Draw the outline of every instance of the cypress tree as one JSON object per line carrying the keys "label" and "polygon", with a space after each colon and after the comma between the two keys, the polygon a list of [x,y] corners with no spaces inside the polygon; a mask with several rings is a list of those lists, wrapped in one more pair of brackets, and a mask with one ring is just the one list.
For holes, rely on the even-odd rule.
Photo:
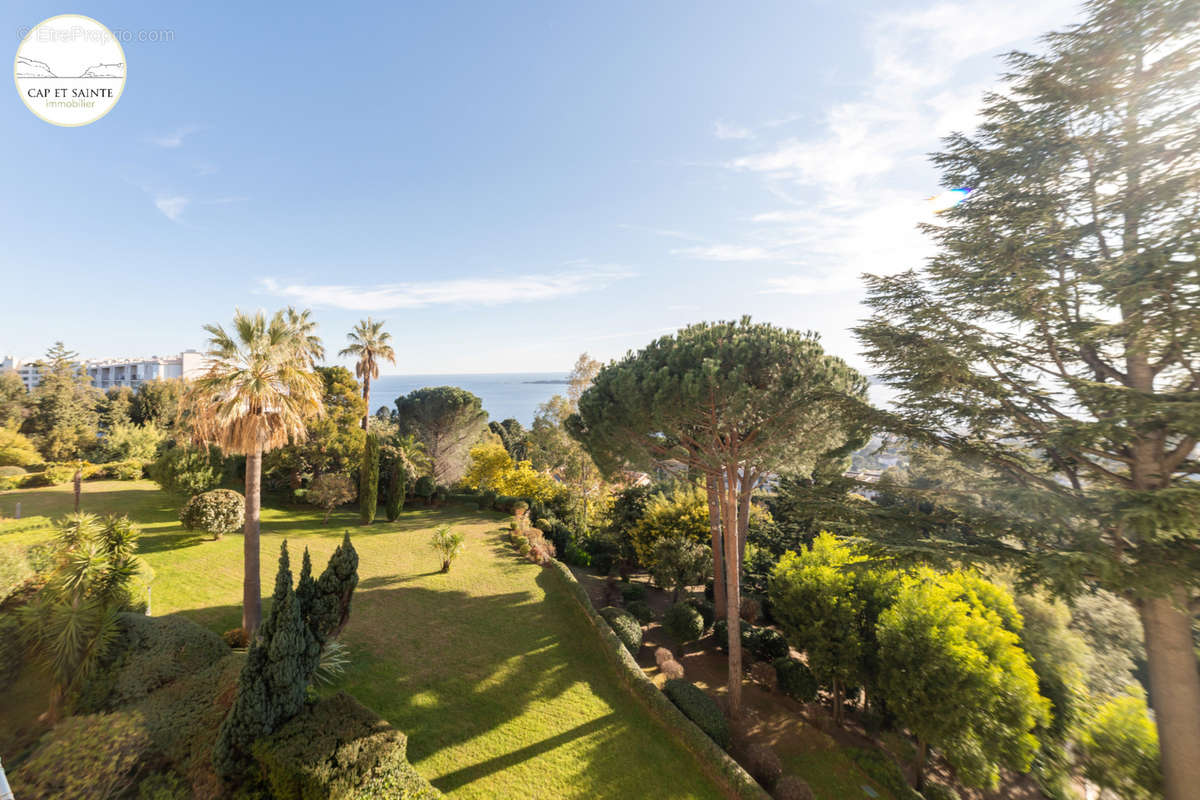
{"label": "cypress tree", "polygon": [[359,499],[360,503],[360,519],[362,524],[369,525],[374,521],[377,509],[379,474],[379,450],[378,437],[373,434],[369,434],[366,439],[360,471]]}
{"label": "cypress tree", "polygon": [[246,662],[240,674],[234,703],[221,726],[213,754],[215,770],[224,778],[232,779],[244,774],[250,765],[251,748],[255,740],[268,735],[302,709],[308,685],[319,663],[322,647],[340,632],[348,620],[351,596],[358,582],[358,558],[347,533],[318,580],[313,580],[310,554],[305,551],[298,583],[293,591],[287,542],[282,544],[271,610],[251,643]]}
{"label": "cypress tree", "polygon": [[385,509],[387,520],[391,522],[396,520],[403,508],[404,499],[406,488],[406,477],[401,461],[397,459],[392,462],[387,490],[386,505]]}
{"label": "cypress tree", "polygon": [[318,642],[323,646],[328,640],[337,636],[344,627],[348,619],[352,594],[358,582],[358,556],[346,531],[342,544],[336,549],[316,583],[312,606],[309,612],[309,623]]}

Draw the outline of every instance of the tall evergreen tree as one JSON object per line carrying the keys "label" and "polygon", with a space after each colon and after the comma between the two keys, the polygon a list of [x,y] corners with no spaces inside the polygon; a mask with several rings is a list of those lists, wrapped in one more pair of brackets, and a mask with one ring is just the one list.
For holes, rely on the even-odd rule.
{"label": "tall evergreen tree", "polygon": [[386,517],[389,522],[395,521],[399,516],[403,508],[406,489],[406,474],[402,464],[397,459],[392,461],[390,467],[386,498]]}
{"label": "tall evergreen tree", "polygon": [[377,512],[378,491],[380,464],[379,445],[378,437],[373,434],[368,434],[363,451],[362,463],[360,468],[359,485],[360,520],[362,524],[367,525],[373,523]]}
{"label": "tall evergreen tree", "polygon": [[30,398],[31,412],[23,424],[22,431],[32,436],[43,455],[50,461],[62,461],[79,458],[96,442],[99,420],[97,405],[102,396],[92,385],[90,380],[78,362],[78,354],[65,348],[62,342],[57,342],[47,352],[45,358],[37,363],[39,383],[34,389]]}
{"label": "tall evergreen tree", "polygon": [[940,250],[923,271],[867,279],[873,316],[857,330],[885,380],[901,389],[892,428],[987,464],[999,478],[989,488],[1006,496],[1007,520],[986,519],[996,531],[987,547],[1002,543],[1029,572],[1069,590],[1084,581],[1127,594],[1139,608],[1145,632],[1152,700],[1161,741],[1166,794],[1170,800],[1192,797],[1200,783],[1200,674],[1192,644],[1190,607],[1200,577],[1200,463],[1195,456],[1200,434],[1200,146],[1200,5],[1193,0],[1092,0],[1083,23],[1045,38],[1046,54],[1012,53],[1006,91],[986,98],[982,126],[972,135],[955,134],[935,158],[947,186],[972,188],[970,196],[929,230]]}
{"label": "tall evergreen tree", "polygon": [[413,435],[422,443],[429,460],[433,479],[437,484],[451,484],[459,480],[465,472],[469,459],[469,451],[478,441],[482,432],[487,429],[487,412],[483,410],[481,399],[469,391],[456,387],[443,386],[418,389],[396,400],[399,431],[402,436]]}
{"label": "tall evergreen tree", "polygon": [[[593,382],[580,396],[578,414],[570,417],[567,426],[601,468],[610,472],[630,464],[643,465],[675,459],[707,478],[715,575],[725,574],[725,615],[732,621],[739,617],[742,550],[748,533],[751,496],[765,474],[787,465],[801,470],[857,435],[858,422],[848,417],[849,398],[863,398],[867,381],[838,358],[826,355],[814,335],[752,322],[747,317],[738,322],[704,323],[690,326],[600,369]],[[742,671],[740,637],[732,636],[729,649],[729,691],[731,714],[739,715]]]}

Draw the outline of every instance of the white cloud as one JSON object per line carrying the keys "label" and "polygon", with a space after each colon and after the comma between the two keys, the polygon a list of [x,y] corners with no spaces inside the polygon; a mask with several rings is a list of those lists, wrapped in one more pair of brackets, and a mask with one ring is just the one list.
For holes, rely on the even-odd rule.
{"label": "white cloud", "polygon": [[164,214],[167,218],[173,221],[178,221],[186,208],[191,201],[189,197],[181,195],[156,195],[154,198],[154,204],[158,210]]}
{"label": "white cloud", "polygon": [[701,246],[673,249],[671,254],[703,260],[728,262],[739,261],[755,261],[770,260],[774,258],[773,254],[764,248],[754,246],[727,244],[713,244]]}
{"label": "white cloud", "polygon": [[376,311],[419,308],[434,305],[481,305],[488,306],[545,300],[581,293],[602,288],[617,280],[634,277],[636,273],[620,268],[578,269],[556,273],[452,279],[440,281],[408,282],[364,286],[329,284],[282,283],[270,277],[259,281],[262,290],[306,306],[332,307],[356,311]]}
{"label": "white cloud", "polygon": [[973,129],[984,91],[996,87],[996,76],[1003,66],[993,57],[1015,46],[1027,46],[1033,37],[1071,22],[1076,13],[1076,0],[1049,0],[1016,14],[1003,4],[973,0],[966,2],[939,2],[919,10],[888,13],[877,18],[868,30],[865,51],[872,54],[869,83],[859,97],[834,104],[813,116],[820,122],[809,134],[770,140],[766,128],[758,130],[757,145],[724,164],[730,171],[754,176],[786,206],[752,215],[745,239],[779,260],[804,264],[804,275],[768,278],[768,293],[814,294],[858,287],[860,272],[888,273],[917,266],[933,251],[930,242],[915,226],[936,220],[924,199],[938,192],[937,177],[925,154],[939,147],[940,139],[953,131]]}
{"label": "white cloud", "polygon": [[753,134],[751,130],[745,127],[727,123],[721,120],[717,120],[714,124],[714,136],[719,139],[726,140],[739,140],[752,138]]}
{"label": "white cloud", "polygon": [[199,126],[185,126],[176,129],[172,132],[163,135],[149,136],[148,141],[156,146],[168,149],[176,149],[182,146],[186,138],[199,130]]}

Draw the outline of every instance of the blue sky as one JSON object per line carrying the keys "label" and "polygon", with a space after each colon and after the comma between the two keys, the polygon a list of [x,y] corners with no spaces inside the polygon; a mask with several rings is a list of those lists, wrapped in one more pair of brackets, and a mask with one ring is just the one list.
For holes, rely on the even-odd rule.
{"label": "blue sky", "polygon": [[6,301],[0,323],[0,352],[31,358],[59,338],[88,357],[164,354],[205,344],[201,324],[228,321],[234,308],[311,306],[333,351],[356,318],[385,318],[399,344],[397,373],[565,371],[582,350],[606,360],[692,321],[742,316],[822,333],[827,349],[861,365],[847,328],[863,315],[858,273],[898,271],[919,264],[929,246],[914,229],[939,186],[924,156],[951,130],[971,127],[982,91],[994,87],[1001,53],[1078,17],[1076,2],[1030,2],[917,2],[287,3],[278,14],[242,4],[84,1],[69,6],[9,0],[0,13],[0,26],[14,54],[21,30],[60,12],[82,13],[122,31],[170,31],[170,41],[125,43],[129,75],[122,99],[107,117],[82,128],[55,128],[27,112],[14,89],[0,106],[7,190],[0,199],[0,281]]}

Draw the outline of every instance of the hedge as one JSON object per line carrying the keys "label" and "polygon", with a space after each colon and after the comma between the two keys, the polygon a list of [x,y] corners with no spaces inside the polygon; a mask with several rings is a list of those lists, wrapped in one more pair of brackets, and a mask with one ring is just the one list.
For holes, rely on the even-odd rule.
{"label": "hedge", "polygon": [[761,660],[771,662],[789,655],[789,646],[785,637],[776,630],[769,628],[761,628],[752,642],[753,648],[753,655]]}
{"label": "hedge", "polygon": [[419,800],[438,798],[442,795],[417,774],[406,758],[406,736],[342,691],[335,695],[312,704],[269,736],[257,741],[251,749],[272,797],[278,800],[362,800],[379,797]]}
{"label": "hedge", "polygon": [[578,582],[568,566],[555,560],[550,566],[550,571],[560,576],[604,644],[603,651],[612,663],[623,682],[656,720],[696,757],[703,769],[723,787],[728,797],[740,800],[770,800],[769,795],[744,769],[668,699],[657,687],[628,652],[607,623],[595,609],[586,591]]}
{"label": "hedge", "polygon": [[693,684],[683,679],[675,678],[667,681],[663,689],[665,695],[691,720],[717,744],[727,750],[732,742],[728,723],[720,709],[711,697]]}
{"label": "hedge", "polygon": [[140,701],[156,690],[180,678],[196,674],[228,655],[230,651],[219,635],[182,617],[166,617],[156,618],[134,613],[119,614],[121,633],[110,665],[89,689],[89,698],[94,710],[115,709]]}
{"label": "hedge", "polygon": [[600,610],[600,615],[607,621],[631,655],[636,656],[641,647],[643,635],[641,625],[635,617],[626,610],[609,606]]}
{"label": "hedge", "polygon": [[132,787],[138,774],[154,757],[155,749],[142,715],[135,711],[117,713],[74,716],[60,722],[42,740],[37,748],[11,776],[11,788],[14,796],[23,800],[51,800],[55,798],[118,797]]}

